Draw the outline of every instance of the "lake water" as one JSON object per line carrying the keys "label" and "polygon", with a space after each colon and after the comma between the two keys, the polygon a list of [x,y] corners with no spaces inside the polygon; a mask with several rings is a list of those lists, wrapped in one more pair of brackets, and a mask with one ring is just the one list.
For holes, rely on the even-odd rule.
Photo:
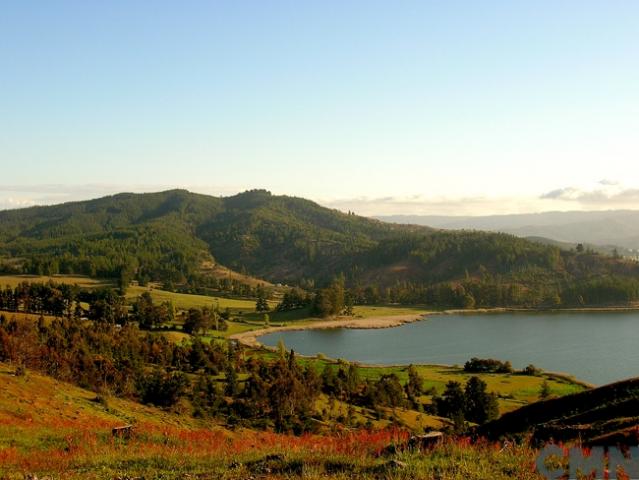
{"label": "lake water", "polygon": [[639,312],[616,313],[514,313],[471,315],[443,315],[427,317],[425,320],[387,329],[339,329],[292,331],[268,334],[259,339],[263,344],[273,346],[282,338],[287,347],[306,355],[322,353],[329,357],[376,364],[462,364],[472,357],[491,358],[511,361],[515,368],[522,368],[531,363],[548,371],[569,373],[580,379],[599,385],[639,375]]}

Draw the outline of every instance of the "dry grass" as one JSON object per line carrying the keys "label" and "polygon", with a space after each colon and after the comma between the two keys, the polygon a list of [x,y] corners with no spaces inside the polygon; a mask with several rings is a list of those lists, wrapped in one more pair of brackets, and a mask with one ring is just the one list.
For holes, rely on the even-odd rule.
{"label": "dry grass", "polygon": [[[0,310],[0,315],[4,315],[8,319],[16,318],[16,320],[25,321],[23,320],[37,321],[40,319],[40,315],[36,314],[32,314],[20,312],[16,312],[6,311]],[[43,315],[45,323],[53,321],[56,317],[48,315]]]}
{"label": "dry grass", "polygon": [[249,275],[242,274],[216,263],[208,261],[209,262],[203,262],[202,267],[202,273],[208,276],[219,279],[225,279],[236,280],[241,283],[249,285],[253,287],[260,285],[267,287],[274,287],[274,285],[268,281],[256,278]]}
{"label": "dry grass", "polygon": [[167,301],[171,301],[176,308],[185,310],[192,308],[212,307],[219,306],[220,309],[230,308],[234,312],[251,312],[255,310],[255,301],[247,299],[238,299],[200,295],[177,293],[167,291],[152,287],[130,286],[127,290],[126,298],[130,301],[132,301],[144,292],[149,292],[153,298],[154,302],[160,303]]}
{"label": "dry grass", "polygon": [[113,286],[113,282],[106,280],[101,280],[79,275],[61,275],[42,276],[34,275],[0,275],[0,287],[10,286],[12,288],[23,282],[34,283],[45,283],[52,281],[57,283],[76,284],[81,287],[86,288],[92,288],[108,286]]}

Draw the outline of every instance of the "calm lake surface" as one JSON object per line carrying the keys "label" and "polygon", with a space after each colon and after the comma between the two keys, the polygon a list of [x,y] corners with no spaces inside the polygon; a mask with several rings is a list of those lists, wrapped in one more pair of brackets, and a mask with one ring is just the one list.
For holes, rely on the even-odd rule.
{"label": "calm lake surface", "polygon": [[510,360],[515,368],[522,368],[531,363],[548,371],[569,373],[580,379],[599,385],[639,375],[639,312],[623,313],[514,313],[471,315],[446,315],[432,316],[422,321],[386,329],[342,329],[294,331],[268,334],[259,339],[264,345],[275,346],[282,338],[287,347],[306,355],[322,353],[330,357],[377,364],[462,364],[472,357]]}

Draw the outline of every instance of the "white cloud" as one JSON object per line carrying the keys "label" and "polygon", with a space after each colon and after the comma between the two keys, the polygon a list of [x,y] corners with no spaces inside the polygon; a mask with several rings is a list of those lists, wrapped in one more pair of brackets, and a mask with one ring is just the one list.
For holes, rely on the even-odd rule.
{"label": "white cloud", "polygon": [[365,216],[390,215],[474,215],[520,213],[539,211],[542,203],[539,199],[524,197],[497,197],[477,196],[456,198],[452,197],[429,197],[417,195],[412,195],[404,197],[382,197],[378,198],[360,197],[348,199],[338,199],[319,202],[324,205],[344,211],[350,210]]}
{"label": "white cloud", "polygon": [[615,180],[605,179],[603,179],[599,181],[600,186],[601,185],[608,186],[616,186],[620,184],[621,183]]}
{"label": "white cloud", "polygon": [[598,182],[598,186],[593,188],[586,188],[570,186],[553,190],[540,195],[540,199],[549,200],[561,201],[578,205],[588,208],[600,209],[605,208],[639,208],[639,188],[633,188],[625,187],[618,182],[603,180]]}
{"label": "white cloud", "polygon": [[541,199],[564,200],[572,200],[576,199],[581,195],[581,191],[573,187],[566,187],[553,190],[545,193],[540,196]]}
{"label": "white cloud", "polygon": [[5,209],[9,209],[22,208],[32,206],[37,204],[37,202],[30,198],[21,198],[7,197],[5,198],[0,198],[0,210]]}

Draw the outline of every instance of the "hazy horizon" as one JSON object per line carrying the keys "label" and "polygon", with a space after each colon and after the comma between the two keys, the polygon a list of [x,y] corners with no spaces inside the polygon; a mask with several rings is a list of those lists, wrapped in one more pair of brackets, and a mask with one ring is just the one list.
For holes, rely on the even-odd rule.
{"label": "hazy horizon", "polygon": [[[236,189],[229,188],[176,186],[165,185],[155,186],[88,185],[80,186],[51,185],[23,186],[0,186],[0,192],[13,196],[0,198],[0,211],[12,210],[34,206],[54,205],[63,203],[90,200],[122,193],[151,193],[177,189],[184,189],[194,193],[223,197],[235,195],[254,188],[263,189],[259,186]],[[402,210],[402,204],[394,199],[359,199],[325,200],[284,192],[270,192],[276,195],[286,195],[307,198],[329,208],[334,208],[345,212],[350,211],[363,216],[384,218],[397,217],[479,217],[563,213],[585,213],[623,211],[639,211],[639,208],[623,207],[615,208],[605,204],[600,208],[572,208],[531,211],[509,211],[464,213],[463,209],[447,213],[448,209],[455,206],[456,202],[452,201],[447,205],[442,201],[439,206],[446,205],[440,213],[428,211],[437,203],[422,202],[418,198],[406,203],[418,211]],[[384,211],[383,206],[391,205],[396,208]],[[363,207],[365,211],[358,211],[356,207]],[[484,199],[479,199],[480,204]]]}

